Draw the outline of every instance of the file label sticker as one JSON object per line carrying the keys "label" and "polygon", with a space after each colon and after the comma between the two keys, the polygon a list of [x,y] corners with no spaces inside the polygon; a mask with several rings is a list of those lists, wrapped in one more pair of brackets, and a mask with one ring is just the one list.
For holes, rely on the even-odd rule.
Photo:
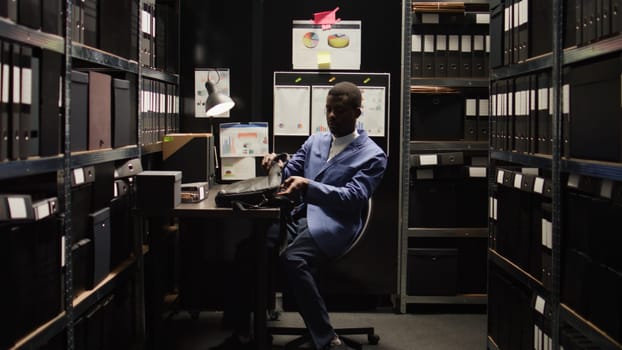
{"label": "file label sticker", "polygon": [[7,197],[7,203],[9,207],[9,212],[11,219],[26,219],[27,217],[26,203],[23,197]]}

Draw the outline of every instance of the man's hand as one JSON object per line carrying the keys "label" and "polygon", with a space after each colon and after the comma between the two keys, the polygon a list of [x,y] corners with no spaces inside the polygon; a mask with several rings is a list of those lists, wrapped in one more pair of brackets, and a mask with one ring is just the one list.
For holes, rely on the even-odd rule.
{"label": "man's hand", "polygon": [[306,191],[309,181],[309,179],[303,177],[297,176],[291,176],[284,181],[281,186],[280,192],[277,193],[277,195],[282,195],[290,197],[295,194]]}
{"label": "man's hand", "polygon": [[[273,153],[272,153],[265,155],[262,160],[261,165],[267,173],[270,169],[274,161],[277,157],[277,154]],[[282,169],[284,165],[283,160],[282,162],[279,158],[278,163],[279,167]]]}

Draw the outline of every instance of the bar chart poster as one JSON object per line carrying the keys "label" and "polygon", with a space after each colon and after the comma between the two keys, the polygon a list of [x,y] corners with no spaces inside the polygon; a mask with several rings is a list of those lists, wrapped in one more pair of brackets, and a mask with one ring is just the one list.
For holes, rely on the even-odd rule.
{"label": "bar chart poster", "polygon": [[362,105],[361,109],[362,113],[357,122],[357,128],[366,130],[369,136],[378,136],[380,137],[385,136],[385,87],[377,87],[367,86],[365,87],[359,86],[362,94]]}
{"label": "bar chart poster", "polygon": [[246,124],[240,123],[224,123],[220,124],[220,153],[221,157],[261,157],[268,153],[269,148],[268,135],[268,122],[255,122]]}
{"label": "bar chart poster", "polygon": [[328,92],[333,86],[316,86],[318,85],[312,87],[312,95],[311,118],[311,129],[313,134],[323,132],[329,131],[326,119],[326,99]]}
{"label": "bar chart poster", "polygon": [[[275,150],[280,150],[294,153],[307,137],[300,132],[282,132],[285,130],[279,130],[279,124],[283,123],[283,117],[276,117],[283,113],[277,109],[299,110],[306,106],[310,108],[306,115],[308,116],[309,134],[314,134],[329,131],[326,119],[326,100],[328,93],[333,86],[340,82],[350,82],[356,85],[361,91],[362,96],[361,107],[361,115],[358,117],[356,127],[365,131],[388,154],[390,131],[388,127],[390,118],[390,90],[391,82],[389,73],[355,72],[317,72],[276,71],[274,75],[274,99],[275,113],[273,139],[271,143]],[[301,112],[295,117],[302,126],[306,122],[298,120],[306,113]],[[311,96],[304,98],[302,91]],[[311,100],[309,105],[303,100],[307,99]],[[280,101],[286,97],[289,101]],[[293,93],[295,87],[299,92]]]}
{"label": "bar chart poster", "polygon": [[[361,116],[357,119],[357,129],[363,129],[367,132],[369,136],[376,136],[380,137],[385,136],[385,87],[380,86],[376,87],[368,86],[365,87],[359,86],[362,96]],[[312,86],[311,128],[312,133],[324,132],[328,131],[325,108],[326,104],[326,98],[331,86]]]}
{"label": "bar chart poster", "polygon": [[310,92],[310,86],[274,86],[274,135],[309,135]]}

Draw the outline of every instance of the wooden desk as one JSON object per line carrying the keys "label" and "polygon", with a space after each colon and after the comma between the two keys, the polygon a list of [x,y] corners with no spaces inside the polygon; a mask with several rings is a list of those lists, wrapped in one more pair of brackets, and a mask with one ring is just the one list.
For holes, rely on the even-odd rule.
{"label": "wooden desk", "polygon": [[215,201],[216,192],[224,185],[215,185],[210,188],[206,199],[197,203],[182,203],[173,209],[173,215],[178,218],[221,219],[239,219],[244,218],[252,221],[253,230],[252,234],[256,249],[255,264],[256,272],[255,287],[256,299],[254,313],[254,334],[257,345],[257,349],[267,349],[267,321],[266,317],[267,309],[268,269],[268,262],[267,249],[265,249],[266,231],[269,225],[280,219],[280,208],[251,209],[244,211],[240,211],[229,208],[220,208],[216,206]]}

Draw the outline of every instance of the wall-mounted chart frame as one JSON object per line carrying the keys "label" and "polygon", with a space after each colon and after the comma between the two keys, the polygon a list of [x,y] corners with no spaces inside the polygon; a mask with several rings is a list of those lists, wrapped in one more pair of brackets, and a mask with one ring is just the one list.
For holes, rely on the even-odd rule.
{"label": "wall-mounted chart frame", "polygon": [[291,72],[279,71],[274,73],[273,90],[273,116],[272,124],[273,146],[275,152],[295,152],[311,133],[328,131],[325,116],[325,109],[326,95],[331,87],[339,82],[349,81],[357,85],[361,90],[363,96],[362,113],[359,118],[357,128],[365,129],[370,137],[388,154],[390,110],[389,106],[390,96],[390,73],[313,72]]}

